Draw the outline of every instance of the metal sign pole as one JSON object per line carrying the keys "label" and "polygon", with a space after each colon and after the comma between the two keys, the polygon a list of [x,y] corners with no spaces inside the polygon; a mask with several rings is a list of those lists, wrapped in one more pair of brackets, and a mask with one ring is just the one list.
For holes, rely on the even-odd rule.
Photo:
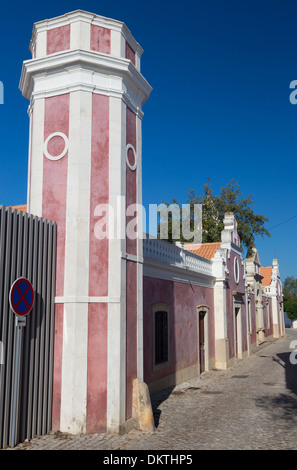
{"label": "metal sign pole", "polygon": [[17,412],[17,400],[18,394],[19,376],[20,354],[20,346],[21,328],[22,323],[18,321],[18,317],[16,317],[17,338],[16,349],[16,361],[15,366],[14,383],[13,398],[12,421],[12,426],[11,445],[12,449],[15,445],[16,430]]}
{"label": "metal sign pole", "polygon": [[19,398],[20,374],[20,364],[21,346],[20,348],[22,327],[26,325],[26,317],[33,307],[34,299],[34,292],[32,284],[24,277],[18,279],[12,284],[9,295],[9,300],[11,309],[16,315],[15,319],[16,331],[16,341],[15,364],[14,372],[13,393],[12,419],[11,436],[11,447],[13,448],[16,443],[16,438],[18,431],[18,414],[20,396]]}

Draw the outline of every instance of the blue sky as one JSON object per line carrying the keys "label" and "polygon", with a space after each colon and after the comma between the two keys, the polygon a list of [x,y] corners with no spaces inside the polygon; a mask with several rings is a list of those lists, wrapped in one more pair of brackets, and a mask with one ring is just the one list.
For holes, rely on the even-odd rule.
{"label": "blue sky", "polygon": [[43,2],[33,1],[27,4],[8,2],[1,7],[0,32],[2,58],[0,72],[0,79],[4,85],[4,105],[0,105],[1,168],[0,177],[2,205],[26,203],[27,181],[28,132],[27,100],[21,96],[18,86],[23,60],[31,58],[28,48],[34,22],[57,16],[70,11],[81,9],[125,22],[144,50],[142,58],[142,73],[154,89],[144,108],[143,131],[143,201],[145,206],[174,198],[185,204],[188,190],[193,188],[198,194],[209,176],[212,190],[216,195],[233,177],[238,182],[243,196],[254,194],[254,211],[269,218],[268,229],[272,227],[271,238],[256,239],[262,265],[271,265],[274,254],[279,259],[282,277],[297,276],[297,252],[296,248],[297,216],[288,222],[282,223],[297,215],[296,194],[297,106],[290,103],[290,82],[297,79],[297,2],[293,0],[218,0],[173,2],[165,1],[85,1]]}

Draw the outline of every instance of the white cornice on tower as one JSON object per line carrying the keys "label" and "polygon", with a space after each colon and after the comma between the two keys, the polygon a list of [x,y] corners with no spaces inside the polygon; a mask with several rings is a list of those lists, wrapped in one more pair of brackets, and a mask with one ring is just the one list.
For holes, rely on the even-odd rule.
{"label": "white cornice on tower", "polygon": [[142,106],[149,96],[152,90],[150,85],[136,68],[130,60],[92,51],[78,50],[60,52],[38,59],[32,59],[24,62],[19,86],[23,96],[32,101],[38,98],[43,98],[78,90],[86,90],[111,96],[121,96],[124,101],[142,118]]}
{"label": "white cornice on tower", "polygon": [[81,10],[77,10],[54,18],[36,22],[33,27],[32,38],[29,47],[33,57],[33,52],[36,48],[36,41],[39,33],[43,33],[52,29],[80,22],[91,24],[115,31],[121,34],[123,38],[131,47],[135,52],[138,58],[138,62],[143,53],[143,49],[133,36],[131,32],[123,22],[105,17]]}

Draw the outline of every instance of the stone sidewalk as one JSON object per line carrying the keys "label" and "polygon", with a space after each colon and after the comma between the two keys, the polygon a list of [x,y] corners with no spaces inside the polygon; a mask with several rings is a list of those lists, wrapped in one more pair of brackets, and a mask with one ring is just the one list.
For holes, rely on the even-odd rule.
{"label": "stone sidewalk", "polygon": [[297,450],[297,365],[291,365],[289,358],[291,353],[290,342],[297,339],[297,330],[287,330],[286,337],[266,344],[252,356],[238,362],[226,371],[211,371],[171,389],[166,390],[152,397],[155,419],[157,426],[155,433],[147,434],[134,430],[125,435],[119,436],[106,434],[72,435],[61,433],[51,433],[18,445],[12,450],[188,450],[283,449]]}

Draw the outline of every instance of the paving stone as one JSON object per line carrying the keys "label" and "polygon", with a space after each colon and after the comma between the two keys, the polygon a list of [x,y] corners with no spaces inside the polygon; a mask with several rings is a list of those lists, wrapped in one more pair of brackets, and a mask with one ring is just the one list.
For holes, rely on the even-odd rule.
{"label": "paving stone", "polygon": [[157,427],[155,432],[145,433],[133,429],[129,434],[118,436],[107,434],[79,435],[75,436],[69,435],[64,439],[52,433],[18,445],[12,450],[33,450],[50,449],[65,450],[69,449],[124,450],[214,450],[218,449],[229,450],[283,449],[297,450],[296,434],[297,430],[297,365],[290,364],[289,355],[292,351],[289,346],[291,341],[297,338],[297,330],[287,330],[287,337],[268,343],[253,355],[238,362],[226,371],[213,371],[207,372],[196,378],[183,383],[172,389],[166,390],[152,396],[152,403]]}

